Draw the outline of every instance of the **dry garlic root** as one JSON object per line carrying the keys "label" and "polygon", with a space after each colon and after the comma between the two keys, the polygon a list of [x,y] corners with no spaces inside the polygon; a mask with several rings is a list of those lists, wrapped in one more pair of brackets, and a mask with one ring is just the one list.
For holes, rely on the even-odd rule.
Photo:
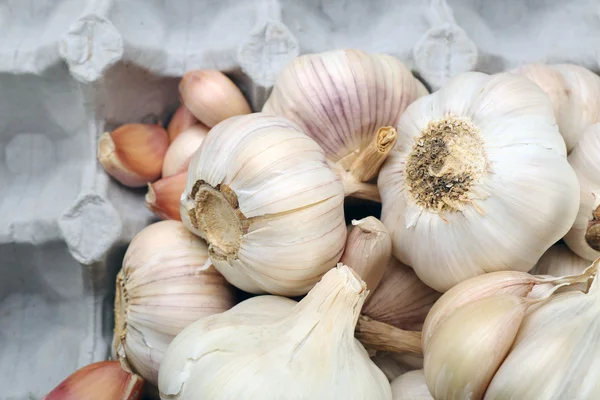
{"label": "dry garlic root", "polygon": [[530,79],[546,92],[552,104],[560,132],[565,140],[568,152],[571,152],[578,142],[584,130],[593,124],[600,122],[600,77],[583,67],[571,64],[557,64],[553,65],[535,64],[528,64],[513,71]]}
{"label": "dry garlic root", "polygon": [[503,270],[529,271],[546,250],[569,230],[575,218],[579,202],[579,186],[576,175],[567,162],[565,144],[557,129],[551,105],[546,95],[532,82],[516,75],[502,74],[491,76],[474,72],[459,75],[437,92],[419,99],[408,107],[398,123],[398,141],[380,172],[378,183],[382,199],[382,220],[392,235],[393,253],[400,261],[412,267],[423,282],[439,291],[445,291],[465,279],[488,272]]}
{"label": "dry garlic root", "polygon": [[173,338],[184,328],[201,317],[218,313],[228,310],[235,304],[234,290],[216,270],[207,263],[208,251],[206,244],[186,229],[181,222],[171,221],[161,221],[145,228],[132,241],[124,257],[122,270],[118,273],[115,303],[115,330],[113,342],[113,356],[118,358],[149,382],[157,385],[158,369],[165,350]]}
{"label": "dry garlic root", "polygon": [[[576,291],[564,293],[555,293],[561,287],[587,281],[597,273],[595,263],[580,275],[544,279],[517,272],[502,271],[472,278],[457,285],[443,295],[430,311],[423,330],[424,373],[427,386],[435,399],[454,399],[523,398],[572,398],[567,397],[551,397],[560,392],[554,388],[539,396],[543,391],[529,391],[534,380],[546,388],[548,377],[540,373],[543,368],[558,374],[566,369],[556,368],[557,350],[549,345],[538,346],[536,338],[529,336],[531,343],[538,351],[538,357],[516,351],[523,336],[538,315],[549,315],[548,306],[564,299],[577,298],[588,302],[584,304],[597,303],[596,295]],[[578,336],[569,335],[571,328],[565,324],[569,313],[573,316],[579,313],[572,307],[553,320],[555,328],[553,337],[568,355],[560,358],[565,366],[576,368],[581,357],[573,357],[572,350],[588,344]],[[578,369],[581,379],[596,379],[595,371],[590,370],[591,364],[587,364],[585,369]],[[555,379],[557,383],[570,381],[563,376],[575,376],[566,374]],[[509,366],[505,363],[520,355],[519,360]],[[505,380],[497,386],[497,393],[493,382],[500,379]],[[592,307],[588,316],[600,312]],[[541,340],[544,336],[539,328],[536,332]],[[517,364],[522,368],[521,373],[515,373]],[[558,311],[554,308],[551,313],[556,316]],[[588,354],[596,354],[589,347]],[[534,365],[540,366],[535,370],[529,367]],[[581,394],[590,388],[581,388]],[[589,321],[585,318],[574,319],[581,321]],[[530,375],[524,379],[526,369]],[[507,374],[499,375],[505,369]],[[573,398],[592,398],[575,396]],[[556,323],[560,318],[561,324]]]}
{"label": "dry garlic root", "polygon": [[592,261],[600,257],[600,160],[598,156],[600,149],[600,124],[594,124],[584,131],[577,144],[569,156],[568,161],[576,172],[580,185],[580,205],[578,214],[571,229],[564,238],[565,242],[574,253],[583,258]]}
{"label": "dry garlic root", "polygon": [[341,264],[323,276],[322,280],[292,310],[282,317],[273,312],[261,314],[266,308],[263,303],[254,313],[244,302],[227,312],[198,320],[175,338],[167,350],[159,371],[159,389],[162,400],[258,398],[355,399],[391,399],[391,389],[385,375],[373,364],[363,346],[354,338],[353,333],[360,310],[367,294],[366,286],[351,269]]}
{"label": "dry garlic root", "polygon": [[381,165],[394,145],[397,135],[395,127],[400,116],[411,102],[427,92],[425,88],[400,61],[391,56],[380,54],[370,55],[359,50],[347,49],[300,56],[293,60],[280,74],[271,94],[262,111],[283,116],[297,124],[324,149],[326,157],[343,182],[346,195],[376,201],[380,200],[377,188],[367,182],[376,177]]}
{"label": "dry garlic root", "polygon": [[210,261],[234,286],[251,293],[268,293],[291,296],[305,294],[327,270],[335,266],[342,254],[346,238],[346,230],[343,207],[344,193],[342,184],[327,164],[323,151],[316,142],[302,132],[299,127],[284,118],[258,113],[229,118],[212,129],[200,148],[195,154],[189,167],[187,185],[181,199],[181,216],[184,223],[191,231],[208,241]]}

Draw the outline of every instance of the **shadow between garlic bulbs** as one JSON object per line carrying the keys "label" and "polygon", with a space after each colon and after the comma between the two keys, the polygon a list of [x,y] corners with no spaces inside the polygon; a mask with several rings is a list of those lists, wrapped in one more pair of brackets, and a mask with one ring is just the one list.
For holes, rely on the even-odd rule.
{"label": "shadow between garlic bulbs", "polygon": [[579,201],[579,187],[576,175],[567,162],[565,144],[556,126],[552,107],[547,97],[539,87],[523,77],[509,74],[490,75],[474,72],[458,75],[441,89],[412,103],[402,116],[398,125],[399,140],[380,171],[378,183],[382,199],[382,220],[392,235],[393,253],[400,261],[412,267],[423,282],[441,292],[468,278],[491,271],[506,270],[529,271],[543,253],[569,230],[575,218]]}

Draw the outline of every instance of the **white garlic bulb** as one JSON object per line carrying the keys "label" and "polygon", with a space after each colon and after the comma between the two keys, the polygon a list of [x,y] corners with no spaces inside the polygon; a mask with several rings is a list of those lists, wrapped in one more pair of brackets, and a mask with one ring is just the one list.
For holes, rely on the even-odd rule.
{"label": "white garlic bulb", "polygon": [[181,215],[183,223],[193,232],[208,241],[210,260],[230,283],[245,291],[253,293],[269,293],[290,296],[305,294],[327,270],[335,266],[342,254],[347,234],[343,210],[344,192],[341,182],[328,166],[322,148],[295,125],[284,118],[260,113],[228,118],[213,128],[193,157],[188,170],[187,186],[181,198]]}
{"label": "white garlic bulb", "polygon": [[159,373],[159,390],[162,400],[230,399],[241,398],[282,399],[286,398],[309,399],[391,399],[391,389],[385,375],[373,364],[364,348],[352,335],[367,293],[366,286],[350,268],[341,264],[324,275],[322,279],[292,311],[283,317],[266,314],[261,317],[248,313],[236,313],[235,309],[199,320],[180,333],[168,348]]}
{"label": "white garlic bulb", "polygon": [[199,318],[229,310],[235,303],[234,288],[228,284],[222,275],[206,262],[208,258],[208,249],[205,243],[186,229],[180,221],[162,221],[148,226],[135,236],[128,248],[123,261],[123,266],[118,275],[115,302],[115,330],[113,344],[113,356],[130,365],[134,371],[153,384],[157,384],[159,366],[164,353],[172,339],[184,328]]}
{"label": "white garlic bulb", "polygon": [[590,261],[600,257],[600,124],[593,124],[582,135],[577,145],[568,157],[568,161],[576,172],[580,185],[580,207],[573,226],[564,238],[565,242],[574,253]]}
{"label": "white garlic bulb", "polygon": [[380,167],[396,139],[395,125],[407,106],[419,96],[428,93],[425,88],[400,61],[390,55],[378,54],[371,55],[359,50],[345,49],[305,55],[296,58],[281,72],[271,94],[262,111],[284,116],[297,124],[324,149],[326,156],[344,183],[346,195],[379,201],[376,186],[365,183],[376,176]]}
{"label": "white garlic bulb", "polygon": [[575,218],[579,201],[579,186],[574,172],[567,162],[565,144],[557,129],[551,106],[546,95],[532,82],[518,75],[504,74],[490,76],[482,73],[470,72],[458,76],[437,92],[419,99],[409,106],[398,124],[398,141],[380,172],[378,183],[382,199],[382,220],[392,235],[394,257],[413,268],[422,281],[438,291],[446,291],[458,282],[483,273],[500,270],[529,271],[545,251],[568,231]]}
{"label": "white garlic bulb", "polygon": [[588,293],[572,292],[557,294],[540,307],[526,316],[520,328],[511,350],[492,380],[486,392],[485,399],[534,399],[538,400],[555,399],[596,399],[600,397],[600,364],[599,360],[600,346],[600,279],[596,276]]}
{"label": "white garlic bulb", "polygon": [[534,268],[529,273],[533,275],[548,275],[556,277],[559,277],[567,275],[574,275],[583,273],[590,263],[590,262],[576,255],[563,243],[558,243],[549,248],[540,259]]}
{"label": "white garlic bulb", "polygon": [[592,124],[600,122],[600,77],[583,67],[571,64],[557,64],[553,65],[535,64],[530,64],[517,68],[514,72],[522,75],[533,81],[545,91],[552,102],[558,125],[569,152],[575,147],[583,131]]}
{"label": "white garlic bulb", "polygon": [[391,384],[393,400],[433,400],[425,381],[424,373],[423,369],[418,369],[420,370],[411,371],[404,374],[395,379]]}

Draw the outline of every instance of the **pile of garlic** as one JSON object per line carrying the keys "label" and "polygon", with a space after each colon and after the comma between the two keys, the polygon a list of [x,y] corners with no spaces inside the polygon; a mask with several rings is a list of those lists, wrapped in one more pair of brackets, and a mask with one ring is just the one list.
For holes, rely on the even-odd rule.
{"label": "pile of garlic", "polygon": [[[284,69],[262,111],[252,113],[241,93],[223,74],[215,71],[193,71],[185,75],[179,87],[183,103],[165,130],[157,125],[130,124],[102,136],[99,148],[100,163],[119,181],[130,186],[150,185],[146,205],[164,220],[142,230],[131,243],[117,278],[113,356],[124,370],[112,381],[145,382],[148,390],[163,400],[278,398],[319,399],[514,399],[600,398],[600,374],[593,359],[599,349],[600,287],[596,258],[600,257],[600,186],[594,154],[600,142],[600,107],[581,107],[600,101],[600,78],[579,66],[535,64],[495,75],[472,72],[459,75],[431,95],[400,61],[391,56],[348,49],[299,56]],[[381,202],[381,215],[347,215],[351,207]],[[135,398],[129,386],[122,398]]]}

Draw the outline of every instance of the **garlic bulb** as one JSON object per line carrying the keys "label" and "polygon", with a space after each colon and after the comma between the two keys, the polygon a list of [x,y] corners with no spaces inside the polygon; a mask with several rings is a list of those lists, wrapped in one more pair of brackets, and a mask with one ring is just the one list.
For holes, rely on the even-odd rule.
{"label": "garlic bulb", "polygon": [[124,185],[131,187],[142,187],[160,177],[164,158],[169,144],[169,139],[167,133],[161,126],[152,124],[126,124],[109,133],[105,132],[101,135],[98,141],[97,159],[108,174]]}
{"label": "garlic bulb", "polygon": [[567,232],[574,221],[579,201],[577,179],[566,159],[565,144],[556,127],[552,109],[547,97],[535,84],[520,76],[507,74],[489,76],[483,73],[469,72],[458,76],[437,92],[421,98],[409,106],[398,124],[398,142],[380,172],[378,183],[382,199],[382,220],[392,235],[394,257],[411,267],[425,284],[439,291],[445,291],[465,279],[488,272],[500,270],[529,271],[548,248]]}
{"label": "garlic bulb", "polygon": [[533,81],[545,91],[553,105],[559,129],[564,139],[569,153],[575,147],[583,131],[592,124],[600,122],[600,77],[583,67],[571,64],[546,65],[542,64],[528,64],[515,70],[515,72],[524,76]]}
{"label": "garlic bulb", "polygon": [[353,220],[347,239],[345,249],[340,261],[344,264],[352,268],[365,282],[369,291],[375,290],[383,276],[387,265],[391,256],[391,239],[387,230],[383,224],[375,217],[368,217],[360,220]]}
{"label": "garlic bulb", "polygon": [[486,392],[485,399],[597,399],[600,395],[600,365],[598,357],[600,353],[600,279],[596,276],[588,293],[572,292],[554,295],[551,299],[525,318],[510,352],[495,375]]}
{"label": "garlic bulb", "polygon": [[190,160],[192,156],[200,146],[208,132],[208,128],[200,124],[197,124],[187,129],[179,134],[176,139],[171,142],[167,151],[163,162],[162,173],[163,178],[174,175],[178,173],[187,171]]}
{"label": "garlic bulb", "polygon": [[375,320],[389,324],[402,329],[417,331],[421,330],[427,314],[432,306],[441,295],[421,282],[412,269],[392,257],[387,266],[380,284],[367,300],[361,313]]}
{"label": "garlic bulb", "polygon": [[153,384],[157,385],[158,369],[165,350],[173,338],[184,328],[201,317],[225,311],[235,304],[234,290],[216,270],[207,263],[208,253],[206,244],[187,230],[179,221],[163,221],[148,226],[134,237],[124,257],[122,270],[118,273],[115,303],[115,331],[113,343],[113,354],[130,366],[136,372]]}
{"label": "garlic bulb", "polygon": [[202,124],[198,120],[185,105],[180,105],[176,111],[173,115],[168,125],[167,130],[168,135],[171,143],[175,140],[178,135],[195,125],[205,126]]}
{"label": "garlic bulb", "polygon": [[159,391],[163,400],[257,398],[268,399],[296,397],[306,399],[391,399],[391,389],[386,377],[371,361],[362,345],[353,338],[353,331],[367,293],[365,285],[350,268],[342,265],[326,273],[322,279],[292,311],[283,318],[265,314],[262,319],[251,315],[237,314],[234,309],[221,314],[200,319],[181,332],[169,346],[159,372]]}
{"label": "garlic bulb", "polygon": [[522,298],[537,299],[547,297],[561,286],[568,285],[573,286],[583,282],[587,282],[592,275],[596,273],[595,267],[589,267],[580,274],[555,278],[550,277],[546,278],[534,276],[524,272],[514,271],[499,271],[474,277],[460,283],[449,290],[433,305],[424,323],[422,339],[423,348],[427,347],[428,343],[438,326],[450,315],[464,305],[490,296],[504,294],[516,296]]}
{"label": "garlic bulb", "polygon": [[378,189],[366,182],[377,176],[378,170],[396,141],[395,125],[407,106],[419,96],[427,91],[401,62],[392,56],[381,54],[370,55],[360,50],[348,49],[305,55],[296,58],[281,72],[270,96],[263,108],[263,112],[284,116],[297,124],[324,149],[327,158],[344,183],[346,195],[379,201]]}
{"label": "garlic bulb", "polygon": [[423,369],[418,369],[420,370],[411,371],[404,374],[395,379],[391,384],[393,400],[433,400],[425,381],[425,378]]}
{"label": "garlic bulb", "polygon": [[220,122],[232,116],[247,114],[251,112],[250,106],[237,86],[225,75],[219,71],[215,70],[194,70],[186,73],[181,80],[179,87],[180,94],[182,101],[186,107],[198,120],[208,127],[211,128]]}
{"label": "garlic bulb", "polygon": [[511,347],[528,307],[532,303],[518,296],[504,294],[485,297],[464,305],[443,320],[433,333],[429,342],[424,348],[424,373],[428,388],[435,399],[466,399],[477,400],[482,399],[488,385]]}
{"label": "garlic bulb", "polygon": [[181,216],[184,223],[191,231],[208,240],[210,260],[230,283],[249,293],[269,293],[290,296],[305,294],[327,270],[335,266],[342,254],[346,238],[346,230],[343,207],[344,194],[342,184],[327,165],[322,149],[296,126],[284,118],[256,113],[227,119],[212,129],[200,148],[195,154],[189,167],[187,185],[181,199]]}
{"label": "garlic bulb", "polygon": [[534,268],[529,273],[533,275],[548,275],[558,277],[569,275],[574,275],[583,273],[589,265],[589,261],[582,258],[573,253],[564,243],[558,243],[549,248],[540,259]]}
{"label": "garlic bulb", "polygon": [[576,146],[569,156],[568,160],[579,178],[580,188],[580,205],[578,214],[571,229],[564,238],[565,242],[574,253],[583,258],[592,261],[600,257],[600,161],[599,157],[600,151],[600,124],[594,124],[585,130]]}
{"label": "garlic bulb", "polygon": [[45,400],[136,400],[142,398],[142,390],[144,382],[140,377],[130,372],[124,370],[118,361],[103,361],[88,365],[76,371],[62,382],[42,399]]}

